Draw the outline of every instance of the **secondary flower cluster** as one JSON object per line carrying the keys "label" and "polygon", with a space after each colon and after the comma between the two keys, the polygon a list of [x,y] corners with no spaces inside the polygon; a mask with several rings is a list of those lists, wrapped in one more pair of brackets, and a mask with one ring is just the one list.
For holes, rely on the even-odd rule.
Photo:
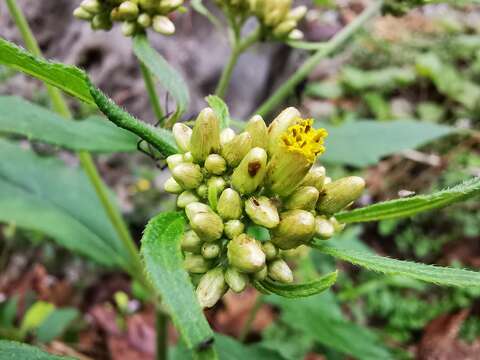
{"label": "secondary flower cluster", "polygon": [[156,32],[166,35],[170,35],[174,33],[176,27],[168,17],[169,14],[179,8],[182,4],[184,0],[83,0],[73,13],[75,17],[90,22],[93,29],[111,30],[114,22],[122,22],[122,31],[125,36],[132,36],[139,32],[151,27]]}
{"label": "secondary flower cluster", "polygon": [[263,29],[265,34],[269,35],[275,38],[287,38],[293,40],[297,40],[303,38],[303,33],[297,29],[298,22],[304,17],[307,11],[306,6],[299,6],[292,9],[292,0],[216,0],[217,4],[231,17],[231,14],[238,15],[245,19],[250,16],[255,16],[258,20]]}
{"label": "secondary flower cluster", "polygon": [[[197,296],[202,307],[212,307],[229,288],[236,292],[242,292],[250,281],[261,281],[267,278],[282,283],[293,282],[293,273],[284,258],[285,251],[307,243],[315,236],[326,240],[344,227],[332,215],[358,198],[364,189],[364,180],[358,177],[347,177],[332,182],[325,174],[325,168],[314,165],[316,159],[324,150],[323,142],[327,132],[323,129],[314,129],[312,119],[302,119],[297,109],[291,107],[286,109],[267,127],[261,116],[256,115],[249,120],[243,133],[237,134],[230,128],[220,129],[219,120],[212,109],[206,108],[200,113],[192,129],[182,123],[174,124],[173,133],[181,153],[167,157],[167,163],[172,175],[163,186],[167,192],[178,194],[177,207],[184,209],[190,228],[183,236],[181,245],[185,255],[185,269],[198,279]],[[268,230],[270,240],[262,242],[249,235],[252,224]]]}

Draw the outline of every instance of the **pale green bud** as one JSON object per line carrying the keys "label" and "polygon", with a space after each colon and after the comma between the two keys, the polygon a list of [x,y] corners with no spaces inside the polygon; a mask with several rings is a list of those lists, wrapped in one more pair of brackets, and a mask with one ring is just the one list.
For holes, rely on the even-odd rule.
{"label": "pale green bud", "polygon": [[174,178],[170,177],[164,184],[164,190],[167,192],[175,194],[178,194],[184,191],[184,189],[176,182]]}
{"label": "pale green bud", "polygon": [[190,150],[196,162],[202,162],[212,153],[218,152],[220,148],[219,122],[213,110],[207,107],[201,111],[196,120],[193,130],[190,143]]}
{"label": "pale green bud", "polygon": [[136,0],[141,7],[143,9],[150,10],[154,10],[158,3],[158,0]]}
{"label": "pale green bud", "polygon": [[308,10],[306,6],[302,5],[294,8],[290,10],[287,17],[292,20],[299,21],[305,16]]}
{"label": "pale green bud", "polygon": [[322,216],[317,216],[315,219],[315,228],[316,234],[319,238],[323,239],[327,239],[331,238],[334,234],[335,233],[335,229],[333,225],[329,220]]}
{"label": "pale green bud", "polygon": [[119,14],[123,19],[130,20],[135,19],[138,15],[139,11],[138,7],[136,3],[132,1],[124,1],[119,5],[118,10]]}
{"label": "pale green bud", "polygon": [[326,172],[324,167],[322,166],[313,166],[302,181],[300,185],[303,186],[311,186],[315,187],[319,192],[323,189],[325,178],[325,174]]}
{"label": "pale green bud", "polygon": [[227,188],[222,192],[218,201],[217,207],[217,211],[220,216],[225,220],[239,219],[241,217],[243,210],[242,201],[239,194],[233,189]]}
{"label": "pale green bud", "polygon": [[152,26],[153,30],[161,34],[166,35],[170,35],[174,33],[175,31],[175,26],[171,20],[168,17],[159,15],[155,15],[153,18]]}
{"label": "pale green bud", "polygon": [[243,233],[245,229],[245,225],[239,220],[230,220],[225,223],[224,228],[224,232],[226,236],[230,239],[232,239],[238,236]]}
{"label": "pale green bud", "polygon": [[186,125],[181,123],[177,123],[173,126],[172,131],[175,140],[178,147],[182,153],[188,152],[190,149],[190,144],[192,133],[192,129]]}
{"label": "pale green bud", "polygon": [[267,261],[273,260],[274,259],[278,256],[279,252],[275,245],[270,241],[266,241],[268,242],[262,243],[262,249],[266,256]]}
{"label": "pale green bud", "polygon": [[183,154],[184,163],[185,162],[192,162],[194,161],[193,156],[191,153],[192,152],[187,152]]}
{"label": "pale green bud", "polygon": [[236,135],[234,130],[230,128],[226,128],[222,130],[220,134],[220,142],[221,146],[222,146],[227,143],[234,139]]}
{"label": "pale green bud", "polygon": [[297,261],[298,263],[298,260],[308,256],[309,252],[310,252],[311,248],[305,245],[300,245],[298,247],[286,250],[282,250],[281,253],[281,257],[292,261]]}
{"label": "pale green bud", "polygon": [[[139,15],[137,19],[137,23],[143,28],[147,28],[151,26],[152,22],[152,20],[151,16],[146,13],[143,13]],[[173,126],[175,127],[178,123]],[[178,146],[178,141],[177,144]],[[179,147],[180,149],[180,146]]]}
{"label": "pale green bud", "polygon": [[191,191],[188,190],[183,192],[178,196],[177,201],[177,206],[180,208],[185,208],[188,204],[199,201],[199,198]]}
{"label": "pale green bud", "polygon": [[271,123],[268,128],[269,139],[268,148],[268,153],[270,156],[275,153],[277,148],[281,145],[281,138],[284,133],[288,130],[288,128],[294,125],[299,121],[301,114],[296,108],[292,107],[288,107],[279,114]]}
{"label": "pale green bud", "polygon": [[267,26],[272,26],[278,23],[287,16],[289,10],[291,5],[291,0],[265,0],[265,6],[263,10],[263,14],[264,22]]}
{"label": "pale green bud", "polygon": [[288,36],[288,39],[291,40],[297,41],[303,39],[304,35],[304,34],[301,30],[297,29],[295,29],[291,31]]}
{"label": "pale green bud", "polygon": [[97,0],[85,0],[81,2],[80,7],[90,13],[98,13],[100,12],[102,8],[100,2]]}
{"label": "pale green bud", "polygon": [[185,208],[185,212],[187,216],[187,218],[191,221],[195,215],[202,213],[213,213],[212,209],[207,205],[203,203],[199,202],[189,203]]}
{"label": "pale green bud", "polygon": [[268,264],[268,276],[272,279],[279,282],[284,283],[289,283],[293,282],[293,272],[285,261],[281,259],[277,259]]}
{"label": "pale green bud", "polygon": [[244,130],[251,135],[252,141],[252,147],[259,147],[267,150],[268,144],[268,138],[267,127],[263,119],[260,115],[254,115],[248,122]]}
{"label": "pale green bud", "polygon": [[325,177],[324,184],[324,185],[329,184],[333,181],[332,180],[330,177]]}
{"label": "pale green bud", "polygon": [[190,224],[192,228],[202,240],[209,242],[215,241],[221,238],[223,231],[224,226],[221,218],[215,213],[211,212],[207,213],[199,213],[193,216],[190,221]]}
{"label": "pale green bud", "polygon": [[187,272],[197,274],[201,274],[206,272],[209,270],[211,263],[201,256],[202,255],[187,254],[185,258],[183,263],[184,267]]}
{"label": "pale green bud", "polygon": [[77,7],[73,12],[74,17],[81,20],[90,20],[92,19],[94,15],[81,7]]}
{"label": "pale green bud", "polygon": [[342,232],[346,225],[345,223],[341,223],[333,216],[329,218],[330,223],[332,224],[336,233]]}
{"label": "pale green bud", "polygon": [[237,166],[252,147],[252,137],[248,132],[244,132],[234,137],[231,141],[221,146],[221,154],[224,158],[229,166],[233,167]]}
{"label": "pale green bud", "polygon": [[252,238],[245,234],[241,234],[229,242],[227,254],[228,258],[230,264],[240,271],[246,273],[253,273],[262,269],[265,265],[266,258],[261,248],[260,242],[253,238]]}
{"label": "pale green bud", "polygon": [[315,187],[311,186],[302,186],[296,190],[289,196],[284,205],[285,208],[289,210],[300,209],[309,210],[313,210],[319,197],[319,191]]}
{"label": "pale green bud", "polygon": [[285,36],[291,32],[296,26],[297,22],[293,20],[285,20],[276,26],[273,30],[273,35],[277,37],[281,37]]}
{"label": "pale green bud", "polygon": [[160,13],[167,13],[172,11],[181,6],[183,2],[183,0],[162,0],[158,6],[157,8]]}
{"label": "pale green bud", "polygon": [[238,271],[234,268],[232,267],[228,267],[224,274],[225,280],[228,285],[234,292],[239,293],[243,291],[246,287],[248,283],[248,276]]}
{"label": "pale green bud", "polygon": [[267,154],[264,149],[256,147],[250,150],[246,156],[242,160],[239,165],[234,171],[231,178],[231,182],[234,188],[242,194],[249,194],[253,192],[263,183],[267,170]]}
{"label": "pale green bud", "polygon": [[110,19],[113,21],[123,21],[124,19],[124,17],[120,14],[119,9],[118,7],[115,7],[111,10],[110,15]]}
{"label": "pale green bud", "polygon": [[353,176],[349,177],[345,177],[332,182],[325,185],[317,204],[317,211],[323,214],[333,214],[341,210],[359,198],[363,192],[365,187],[365,181],[360,177]]}
{"label": "pale green bud", "polygon": [[196,233],[192,230],[188,230],[182,235],[181,244],[181,248],[183,251],[190,252],[196,254],[200,254],[202,247],[202,241]]}
{"label": "pale green bud", "polygon": [[209,188],[212,187],[216,189],[218,195],[219,194],[225,189],[225,188],[227,184],[225,180],[221,177],[217,176],[213,176],[215,177],[211,177],[207,182],[207,185]]}
{"label": "pale green bud", "polygon": [[213,259],[219,256],[221,250],[219,245],[215,243],[204,243],[201,249],[201,253],[204,258],[209,259]]}
{"label": "pale green bud", "polygon": [[209,308],[214,306],[227,290],[227,286],[225,282],[223,271],[221,268],[216,268],[207,272],[201,279],[197,287],[196,291],[196,295],[201,307],[204,308]]}
{"label": "pale green bud", "polygon": [[208,172],[212,174],[219,175],[223,174],[226,170],[227,166],[225,159],[221,156],[217,154],[210,154],[206,159],[204,164],[205,168]]}
{"label": "pale green bud", "polygon": [[176,166],[184,162],[184,158],[182,154],[175,154],[168,156],[166,159],[167,165],[170,171],[172,171],[175,167]]}
{"label": "pale green bud", "polygon": [[110,30],[112,27],[112,23],[108,15],[101,13],[94,16],[91,21],[91,25],[92,29],[97,30],[101,29],[102,30]]}
{"label": "pale green bud", "polygon": [[277,208],[273,202],[269,198],[264,196],[258,197],[252,197],[248,199],[245,203],[245,211],[249,217],[254,223],[259,225],[270,229],[275,227],[278,225],[280,220]]}
{"label": "pale green bud", "polygon": [[294,248],[309,241],[315,233],[315,219],[311,212],[303,210],[292,210],[281,214],[281,220],[278,226],[272,230],[272,243],[283,250]]}
{"label": "pale green bud", "polygon": [[122,23],[121,30],[123,35],[129,37],[127,36],[131,36],[135,34],[137,27],[136,23],[134,22],[129,21],[125,21]]}
{"label": "pale green bud", "polygon": [[264,265],[260,270],[254,273],[254,279],[258,281],[262,281],[265,280],[268,275],[268,269],[266,265]]}
{"label": "pale green bud", "polygon": [[194,189],[198,187],[202,183],[203,179],[203,175],[201,169],[198,165],[190,163],[180,163],[174,167],[171,171],[172,175],[177,182],[185,189]]}
{"label": "pale green bud", "polygon": [[208,186],[205,184],[201,184],[197,189],[197,193],[202,199],[206,199],[208,195]]}

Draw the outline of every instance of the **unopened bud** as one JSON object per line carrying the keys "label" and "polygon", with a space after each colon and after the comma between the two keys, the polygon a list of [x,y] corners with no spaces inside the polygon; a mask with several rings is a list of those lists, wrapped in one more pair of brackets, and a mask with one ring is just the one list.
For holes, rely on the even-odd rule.
{"label": "unopened bud", "polygon": [[283,37],[290,33],[296,26],[297,24],[298,23],[294,20],[285,20],[276,26],[273,31],[273,35],[277,37]]}
{"label": "unopened bud", "polygon": [[112,27],[112,23],[108,15],[108,14],[101,13],[94,16],[91,21],[91,25],[92,29],[97,30],[101,29],[102,30],[110,30]]}
{"label": "unopened bud", "polygon": [[[151,26],[152,22],[152,18],[146,13],[141,13],[137,18],[137,23],[143,28],[147,28]],[[178,143],[177,144],[178,146]]]}
{"label": "unopened bud", "polygon": [[242,160],[239,165],[234,171],[231,178],[231,182],[234,188],[242,194],[249,194],[255,191],[262,183],[265,177],[267,170],[267,154],[264,149],[256,147],[250,150],[246,156]]}
{"label": "unopened bud", "polygon": [[315,187],[311,186],[302,186],[293,192],[286,201],[284,205],[286,209],[290,210],[299,209],[307,210],[311,210],[315,209],[315,206],[319,196],[319,191]]}
{"label": "unopened bud", "polygon": [[258,281],[262,281],[265,280],[268,275],[268,269],[266,265],[264,265],[260,270],[254,273],[254,279]]}
{"label": "unopened bud", "polygon": [[225,189],[225,188],[227,184],[225,180],[221,177],[217,176],[215,176],[208,179],[207,184],[208,188],[213,187],[216,189],[218,195],[219,194]]}
{"label": "unopened bud", "polygon": [[332,224],[336,233],[342,232],[346,225],[345,223],[341,223],[333,216],[329,218],[330,223]]}
{"label": "unopened bud", "polygon": [[205,259],[201,255],[187,254],[184,260],[184,267],[187,272],[197,274],[201,274],[207,272],[210,267],[210,262]]}
{"label": "unopened bud", "polygon": [[230,220],[225,223],[224,228],[224,232],[226,236],[230,239],[232,239],[238,236],[243,233],[245,229],[245,225],[239,220]]}
{"label": "unopened bud", "polygon": [[262,243],[262,249],[266,256],[267,261],[268,261],[272,260],[278,256],[279,252],[275,245],[270,241],[266,241],[268,242]]}
{"label": "unopened bud", "polygon": [[123,35],[129,37],[129,36],[133,36],[135,34],[137,27],[136,23],[134,22],[129,21],[125,21],[122,23],[121,30]]}
{"label": "unopened bud", "polygon": [[122,18],[126,20],[130,20],[135,19],[138,15],[139,11],[138,7],[136,3],[132,1],[124,1],[119,5],[118,10],[119,14]]}
{"label": "unopened bud", "polygon": [[203,203],[199,202],[189,203],[185,208],[185,212],[187,216],[187,218],[191,221],[195,215],[202,213],[211,213],[213,212],[211,208],[207,205]]}
{"label": "unopened bud", "polygon": [[301,30],[297,29],[294,29],[289,33],[288,38],[290,40],[298,40],[296,41],[303,39],[304,35],[304,34]]}
{"label": "unopened bud", "polygon": [[218,201],[217,207],[217,211],[220,216],[225,220],[239,219],[241,217],[243,210],[242,201],[239,194],[233,189],[227,188],[222,192]]}
{"label": "unopened bud", "polygon": [[277,208],[273,202],[269,198],[264,196],[258,197],[252,197],[248,199],[245,203],[245,211],[249,217],[254,223],[259,225],[270,229],[276,227],[279,223],[280,220]]}
{"label": "unopened bud", "polygon": [[230,128],[226,128],[222,130],[220,134],[220,140],[221,146],[229,142],[234,139],[236,135],[234,130]]}
{"label": "unopened bud", "polygon": [[324,217],[320,216],[317,216],[315,220],[315,228],[316,234],[319,238],[323,239],[327,239],[331,238],[334,234],[335,233],[335,229],[333,225],[329,220]]}
{"label": "unopened bud", "polygon": [[100,2],[97,0],[85,0],[83,1],[82,1],[80,6],[85,10],[90,13],[98,13],[102,10]]}
{"label": "unopened bud", "polygon": [[184,153],[190,151],[190,142],[192,134],[192,129],[186,125],[181,123],[175,123],[175,124],[172,129],[172,132],[176,143],[181,152]]}
{"label": "unopened bud", "polygon": [[322,166],[313,166],[309,171],[305,177],[302,181],[300,185],[303,186],[311,186],[315,187],[319,192],[323,189],[325,178],[325,174],[326,172],[324,167]]}
{"label": "unopened bud", "polygon": [[294,248],[309,241],[315,233],[315,218],[310,212],[303,210],[292,210],[281,214],[281,220],[278,226],[273,230],[272,243],[282,250]]}
{"label": "unopened bud", "polygon": [[203,241],[210,242],[220,239],[221,235],[222,235],[224,226],[222,220],[216,213],[211,212],[209,213],[199,213],[193,216],[190,222],[192,228]]}
{"label": "unopened bud", "polygon": [[252,139],[251,135],[247,132],[243,132],[227,143],[222,146],[221,150],[221,154],[227,162],[229,166],[233,167],[237,166],[252,147]]}
{"label": "unopened bud", "polygon": [[281,259],[277,259],[268,264],[268,276],[272,279],[284,283],[289,283],[293,282],[293,272],[285,261]]}
{"label": "unopened bud", "polygon": [[185,162],[193,162],[194,160],[192,155],[191,152],[187,152],[183,154],[184,163]]}
{"label": "unopened bud", "polygon": [[196,162],[202,162],[212,153],[218,152],[220,148],[219,125],[218,119],[212,109],[207,107],[201,111],[196,120],[193,130],[190,143],[190,150]]}
{"label": "unopened bud", "polygon": [[252,147],[259,147],[267,150],[268,144],[268,137],[267,128],[265,123],[263,119],[260,115],[254,115],[248,122],[245,129],[251,136],[252,140]]}
{"label": "unopened bud", "polygon": [[281,145],[280,141],[282,136],[287,130],[291,126],[296,124],[299,120],[301,115],[297,109],[293,107],[289,107],[282,111],[271,123],[268,128],[269,139],[268,148],[268,153],[270,156],[275,153],[277,148]]}
{"label": "unopened bud", "polygon": [[175,26],[171,20],[167,17],[165,16],[157,15],[153,17],[153,19],[152,26],[153,30],[161,34],[166,35],[170,35],[174,33],[175,31]]}
{"label": "unopened bud", "polygon": [[202,308],[209,308],[215,305],[220,299],[227,290],[227,286],[225,282],[223,271],[221,268],[216,268],[209,271],[201,278],[196,290],[197,298]]}
{"label": "unopened bud", "polygon": [[183,192],[184,189],[177,183],[173,177],[169,177],[164,184],[164,190],[167,192],[175,194],[179,194],[179,193]]}
{"label": "unopened bud", "polygon": [[181,247],[183,251],[190,252],[196,254],[200,254],[202,246],[202,241],[196,233],[192,230],[187,230],[182,236],[181,243]]}
{"label": "unopened bud", "polygon": [[213,259],[219,256],[221,250],[219,245],[215,243],[204,243],[201,249],[201,253],[204,258],[209,259]]}
{"label": "unopened bud", "polygon": [[290,19],[294,20],[298,22],[300,20],[306,15],[307,11],[308,10],[306,6],[302,5],[294,8],[289,11],[288,15],[288,19]]}
{"label": "unopened bud", "polygon": [[324,214],[333,214],[341,210],[359,198],[363,192],[365,187],[365,181],[360,177],[352,176],[350,177],[345,177],[325,185],[317,204],[317,212]]}
{"label": "unopened bud", "polygon": [[171,171],[172,175],[177,182],[185,189],[195,189],[201,184],[203,179],[203,175],[201,169],[198,165],[190,163],[180,163],[174,167]]}
{"label": "unopened bud", "polygon": [[239,293],[243,291],[246,287],[248,283],[248,277],[247,275],[240,272],[234,268],[232,267],[228,267],[224,274],[225,280],[228,285],[234,292]]}
{"label": "unopened bud", "polygon": [[205,184],[201,184],[197,189],[197,193],[202,199],[206,199],[208,195],[208,186]]}
{"label": "unopened bud", "polygon": [[199,198],[191,191],[188,190],[183,192],[178,196],[177,201],[177,206],[180,208],[185,208],[188,204],[199,201]]}
{"label": "unopened bud", "polygon": [[229,242],[227,254],[228,258],[230,264],[240,271],[246,273],[253,273],[262,269],[265,265],[266,257],[262,250],[259,242],[245,234],[241,234]]}
{"label": "unopened bud", "polygon": [[185,162],[182,154],[175,154],[168,156],[166,159],[167,165],[170,171],[171,171],[178,165],[184,162]]}
{"label": "unopened bud", "polygon": [[162,0],[158,6],[157,8],[160,13],[167,13],[172,11],[181,6],[183,2],[183,0]]}
{"label": "unopened bud", "polygon": [[332,180],[330,177],[325,177],[324,184],[324,185],[329,184],[333,181]]}
{"label": "unopened bud", "polygon": [[81,7],[77,7],[73,12],[74,17],[81,20],[91,20],[93,17],[95,15],[87,11]]}
{"label": "unopened bud", "polygon": [[224,173],[227,167],[227,163],[223,157],[217,154],[211,154],[206,158],[204,166],[206,170],[210,173],[216,175],[220,175]]}

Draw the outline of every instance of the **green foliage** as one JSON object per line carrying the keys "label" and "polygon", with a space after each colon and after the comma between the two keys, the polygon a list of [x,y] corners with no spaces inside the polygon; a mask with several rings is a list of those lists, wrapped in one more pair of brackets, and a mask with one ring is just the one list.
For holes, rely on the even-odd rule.
{"label": "green foliage", "polygon": [[36,333],[37,338],[39,341],[47,343],[62,335],[71,323],[79,316],[79,312],[73,308],[60,308],[52,311],[44,320],[39,326]]}
{"label": "green foliage", "polygon": [[219,97],[214,95],[210,95],[205,98],[209,106],[212,108],[219,119],[220,123],[220,126],[222,129],[230,126],[230,117],[228,108],[224,101]]}
{"label": "green foliage", "polygon": [[20,330],[22,334],[26,334],[30,331],[37,328],[44,322],[46,318],[50,316],[55,309],[55,306],[51,303],[46,302],[42,301],[38,301],[32,305],[25,314],[23,318],[21,323]]}
{"label": "green foliage", "polygon": [[357,92],[359,91],[374,90],[382,92],[389,92],[398,88],[409,85],[414,83],[416,79],[416,72],[410,67],[387,67],[377,70],[363,70],[352,66],[343,67],[340,78],[342,83],[349,89]]}
{"label": "green foliage", "polygon": [[163,212],[150,220],[144,232],[142,239],[141,253],[144,259],[146,270],[156,290],[162,298],[162,302],[169,313],[176,327],[179,331],[186,346],[193,351],[195,357],[208,359],[216,357],[214,349],[210,347],[202,351],[202,343],[209,342],[214,335],[206,320],[196,298],[189,276],[183,268],[183,258],[180,246],[180,241],[185,225],[185,221],[182,215],[176,212]]}
{"label": "green foliage", "polygon": [[74,358],[53,355],[43,351],[36,347],[12,341],[0,340],[0,360],[22,359],[23,360],[73,360]]}

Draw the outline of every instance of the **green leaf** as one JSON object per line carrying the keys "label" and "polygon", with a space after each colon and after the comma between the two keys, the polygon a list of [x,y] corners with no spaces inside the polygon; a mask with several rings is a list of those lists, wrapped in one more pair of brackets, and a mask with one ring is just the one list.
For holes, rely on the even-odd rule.
{"label": "green leaf", "polygon": [[252,224],[247,226],[247,228],[246,233],[250,236],[262,242],[268,241],[271,239],[270,235],[270,231],[266,228],[258,225],[254,225]]}
{"label": "green leaf", "polygon": [[28,150],[22,149],[17,145],[0,139],[0,222],[14,223],[20,227],[39,231],[53,238],[56,242],[74,252],[88,257],[104,266],[128,268],[129,257],[127,252],[106,215],[93,188],[84,173],[78,169],[65,166],[60,160],[52,158],[43,158]]}
{"label": "green leaf", "polygon": [[0,360],[10,360],[14,359],[29,360],[74,360],[74,358],[54,355],[43,351],[36,347],[21,343],[12,341],[0,340]]}
{"label": "green leaf", "polygon": [[348,88],[350,88],[355,91],[376,90],[382,92],[394,91],[400,87],[409,85],[415,82],[416,78],[416,74],[414,69],[407,67],[408,68],[389,67],[376,70],[364,70],[349,66],[342,69],[341,80]]}
{"label": "green leaf", "polygon": [[24,334],[30,331],[39,327],[44,321],[55,309],[54,304],[42,301],[37,301],[28,309],[24,316],[20,327],[20,331]]}
{"label": "green leaf", "polygon": [[75,67],[48,61],[37,57],[14,44],[0,37],[0,63],[22,72],[26,73],[62,90],[71,95],[91,105],[95,104],[89,90],[87,83],[87,76],[83,71]]}
{"label": "green leaf", "polygon": [[432,194],[415,196],[382,202],[350,211],[336,214],[336,218],[340,221],[345,223],[374,221],[412,216],[420,212],[441,208],[480,195],[480,177],[476,177],[455,186]]}
{"label": "green leaf", "polygon": [[182,336],[184,342],[189,349],[193,351],[197,358],[217,358],[214,349],[210,347],[202,351],[200,349],[205,342],[209,342],[214,335],[205,318],[198,302],[190,279],[183,267],[183,258],[180,246],[181,236],[184,230],[185,221],[180,212],[164,212],[151,219],[146,226],[142,240],[141,253],[144,259],[146,270],[155,288],[161,297],[163,304],[169,313],[175,326]]}
{"label": "green leaf", "polygon": [[63,308],[59,309],[56,309],[47,316],[38,328],[36,333],[38,341],[48,343],[62,335],[71,323],[79,316],[79,312],[74,308]]}
{"label": "green leaf", "polygon": [[134,38],[133,50],[135,54],[142,63],[155,75],[162,85],[172,96],[176,100],[177,109],[173,119],[177,119],[187,110],[189,102],[189,95],[188,88],[180,74],[154,49],[150,45],[145,35],[139,35]]}
{"label": "green leaf", "polygon": [[321,156],[320,161],[326,163],[343,164],[361,167],[376,164],[382,157],[409,149],[416,148],[427,143],[456,131],[454,128],[430,123],[407,120],[401,120],[385,122],[380,122],[364,120],[353,121],[337,127],[328,127],[329,135],[326,140],[326,150],[325,154]]}
{"label": "green leaf", "polygon": [[335,282],[337,278],[337,270],[324,276],[316,280],[310,281],[305,283],[293,284],[283,284],[276,282],[272,281],[268,279],[260,282],[263,288],[270,292],[286,298],[295,298],[312,296],[322,292],[332,286]]}
{"label": "green leaf", "polygon": [[447,267],[443,267],[393,259],[369,253],[366,253],[348,249],[340,248],[330,245],[322,244],[319,242],[314,242],[311,246],[326,254],[330,255],[334,257],[368,269],[374,271],[386,274],[395,275],[400,275],[435,284],[449,286],[466,287],[480,287],[480,273],[472,271]]}
{"label": "green leaf", "polygon": [[228,107],[223,100],[219,97],[215,95],[210,95],[205,98],[205,99],[210,107],[213,109],[219,120],[220,124],[220,128],[223,129],[229,126],[230,124],[230,117]]}
{"label": "green leaf", "polygon": [[0,133],[14,134],[26,136],[30,140],[36,140],[48,143],[76,151],[84,150],[94,152],[106,153],[124,151],[136,151],[138,138],[129,132],[117,127],[105,118],[93,117],[80,121],[67,121],[55,113],[44,108],[17,97],[11,96],[0,96]]}

